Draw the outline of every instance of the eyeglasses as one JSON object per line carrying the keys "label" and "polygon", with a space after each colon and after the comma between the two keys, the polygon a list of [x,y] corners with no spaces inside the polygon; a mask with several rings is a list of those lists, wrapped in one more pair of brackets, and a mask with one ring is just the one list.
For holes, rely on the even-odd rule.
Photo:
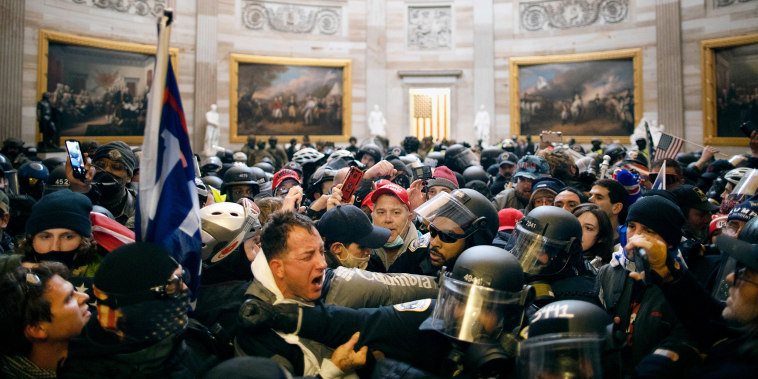
{"label": "eyeglasses", "polygon": [[[665,178],[667,187],[669,185],[675,184],[679,179],[679,175],[675,174],[666,173],[666,178]],[[650,172],[648,176],[650,182],[653,183],[655,182],[659,173],[654,173]]]}
{"label": "eyeglasses", "polygon": [[758,286],[758,282],[753,281],[748,279],[746,279],[746,272],[747,268],[742,268],[740,269],[735,271],[734,274],[734,283],[736,287],[738,282],[738,281],[742,281],[748,283]]}
{"label": "eyeglasses", "polygon": [[440,241],[444,243],[454,243],[459,240],[466,238],[466,235],[460,235],[445,231],[438,230],[434,225],[430,225],[429,230],[431,238],[436,238],[439,236]]}
{"label": "eyeglasses", "polygon": [[[139,303],[145,301],[167,298],[176,298],[180,296],[183,288],[183,277],[178,275],[172,275],[166,284],[152,287],[144,291],[133,294],[124,294],[108,293],[100,290],[95,286],[93,290],[99,304],[105,305],[113,309],[117,309],[121,307]],[[106,297],[103,301],[102,297]]]}
{"label": "eyeglasses", "polygon": [[109,168],[114,171],[120,172],[121,171],[127,171],[127,167],[123,164],[119,162],[113,161],[107,161],[104,159],[100,159],[92,163],[97,171],[105,171]]}

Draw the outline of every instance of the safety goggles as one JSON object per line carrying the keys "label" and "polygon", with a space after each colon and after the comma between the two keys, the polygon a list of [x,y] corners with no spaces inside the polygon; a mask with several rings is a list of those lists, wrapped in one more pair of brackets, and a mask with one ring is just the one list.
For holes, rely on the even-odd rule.
{"label": "safety goggles", "polygon": [[448,231],[442,231],[437,228],[433,225],[429,225],[429,230],[431,238],[439,238],[441,242],[446,243],[454,243],[459,240],[467,238],[465,235],[456,234]]}
{"label": "safety goggles", "polygon": [[[679,176],[676,174],[672,174],[666,173],[666,178],[665,178],[667,186],[675,184],[679,179]],[[648,176],[650,182],[653,183],[655,182],[657,178],[659,173],[654,173],[650,172]]]}

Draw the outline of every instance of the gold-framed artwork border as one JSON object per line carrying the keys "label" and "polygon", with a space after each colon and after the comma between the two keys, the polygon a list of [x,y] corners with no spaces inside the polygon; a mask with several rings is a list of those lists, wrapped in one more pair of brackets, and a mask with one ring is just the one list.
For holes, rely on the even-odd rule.
{"label": "gold-framed artwork border", "polygon": [[[234,53],[230,53],[230,102],[229,106],[230,132],[229,137],[230,143],[247,143],[247,135],[238,135],[237,119],[238,107],[239,63],[248,63],[327,67],[342,68],[343,75],[342,124],[342,135],[308,135],[312,139],[319,139],[336,142],[347,142],[351,136],[352,112],[352,71],[352,59],[331,59],[264,56]],[[300,141],[303,136],[283,135],[275,135],[281,141],[296,138]],[[268,138],[268,135],[255,135],[259,138]]]}
{"label": "gold-framed artwork border", "polygon": [[[519,67],[526,66],[560,63],[572,63],[589,61],[631,58],[633,63],[634,99],[634,124],[638,125],[642,117],[643,109],[642,55],[642,48],[632,48],[619,50],[573,54],[542,56],[514,57],[510,58],[510,97],[511,135],[521,135],[520,118],[519,75]],[[610,139],[615,142],[629,144],[629,135],[615,136],[589,136],[585,135],[575,136],[564,136],[572,137],[579,143],[589,143],[593,138]],[[535,134],[532,138],[539,138]]]}
{"label": "gold-framed artwork border", "polygon": [[[39,29],[38,48],[36,102],[40,99],[47,88],[48,72],[48,50],[50,42],[120,51],[144,54],[156,54],[156,46],[136,43],[116,41],[86,36],[82,36],[48,30]],[[131,145],[137,145],[142,144],[143,136],[125,136],[113,135],[111,136],[65,136],[66,139],[83,139],[94,140],[101,144],[113,141],[119,140]],[[169,53],[176,77],[178,78],[178,48],[170,48]],[[39,124],[37,120],[35,136],[36,142],[42,141],[42,134],[39,129]]]}
{"label": "gold-framed artwork border", "polygon": [[748,146],[750,140],[746,137],[718,137],[717,112],[717,96],[716,81],[715,58],[715,50],[721,48],[741,46],[756,43],[758,43],[758,34],[745,35],[704,40],[701,41],[701,64],[702,86],[703,128],[703,143],[707,145],[736,146]]}

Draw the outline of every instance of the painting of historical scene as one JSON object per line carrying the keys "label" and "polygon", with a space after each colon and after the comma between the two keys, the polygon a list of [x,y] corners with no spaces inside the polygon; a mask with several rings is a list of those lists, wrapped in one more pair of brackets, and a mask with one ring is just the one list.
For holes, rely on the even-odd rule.
{"label": "painting of historical scene", "polygon": [[346,111],[345,107],[346,87],[349,83],[345,65],[316,65],[312,59],[309,64],[294,64],[290,61],[284,64],[256,62],[244,62],[240,60],[237,69],[236,102],[233,112],[236,117],[236,133],[232,133],[232,139],[250,135],[270,135],[289,136],[312,135],[340,137],[346,134]]}
{"label": "painting of historical scene", "polygon": [[46,92],[51,103],[56,110],[61,136],[106,136],[110,135],[139,136],[144,134],[147,105],[147,92],[151,85],[155,56],[151,55],[56,43],[50,43],[48,50],[48,79]]}
{"label": "painting of historical scene", "polygon": [[743,122],[751,121],[758,126],[758,43],[720,49],[715,49],[715,74],[717,117],[717,137],[746,137],[739,127]]}
{"label": "painting of historical scene", "polygon": [[[63,138],[89,138],[105,142],[115,139],[139,143],[144,133],[147,108],[147,94],[152,83],[155,60],[155,46],[124,43],[70,35],[41,30],[40,38],[41,58],[39,75],[38,100],[49,102],[52,109],[52,121],[59,136]],[[171,48],[171,55],[175,68],[177,51]],[[40,131],[44,133],[49,125],[40,125]]]}
{"label": "painting of historical scene", "polygon": [[521,134],[528,135],[539,134],[542,130],[562,131],[564,135],[615,136],[628,135],[632,133],[635,125],[634,68],[632,59],[611,59],[579,62],[554,63],[519,66],[519,102]]}

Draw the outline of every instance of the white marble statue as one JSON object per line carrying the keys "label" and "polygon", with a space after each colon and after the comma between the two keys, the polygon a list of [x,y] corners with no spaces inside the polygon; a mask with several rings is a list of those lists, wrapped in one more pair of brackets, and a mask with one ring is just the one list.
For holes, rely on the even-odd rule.
{"label": "white marble statue", "polygon": [[490,130],[491,123],[489,114],[486,110],[484,105],[481,105],[480,108],[475,117],[474,126],[476,134],[477,140],[482,140],[482,146],[489,146]]}
{"label": "white marble statue", "polygon": [[219,140],[219,116],[216,104],[212,104],[210,111],[206,112],[206,129],[205,136],[203,154],[207,157],[216,155],[216,146],[218,146]]}
{"label": "white marble statue", "polygon": [[368,121],[369,128],[372,135],[386,137],[386,132],[385,128],[386,124],[386,120],[383,114],[378,105],[374,105],[374,109],[370,113]]}

